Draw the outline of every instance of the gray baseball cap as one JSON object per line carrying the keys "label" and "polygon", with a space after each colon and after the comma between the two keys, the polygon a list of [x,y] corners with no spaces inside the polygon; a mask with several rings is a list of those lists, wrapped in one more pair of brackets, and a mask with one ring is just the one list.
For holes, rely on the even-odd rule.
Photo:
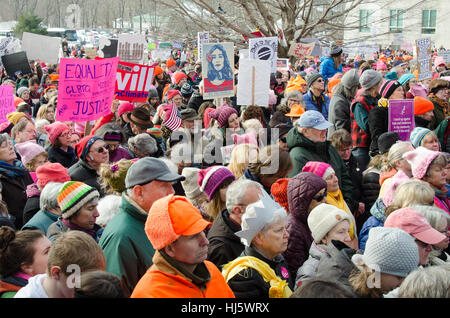
{"label": "gray baseball cap", "polygon": [[125,185],[127,189],[133,187],[137,185],[144,185],[151,182],[155,180],[163,182],[167,182],[184,181],[185,177],[181,175],[177,174],[171,172],[167,166],[162,160],[155,158],[150,157],[146,157],[139,160],[131,166],[127,172],[125,180]]}

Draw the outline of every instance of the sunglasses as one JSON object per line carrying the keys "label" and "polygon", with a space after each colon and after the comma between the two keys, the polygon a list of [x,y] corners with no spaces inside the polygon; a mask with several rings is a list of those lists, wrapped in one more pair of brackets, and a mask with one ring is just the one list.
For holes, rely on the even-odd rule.
{"label": "sunglasses", "polygon": [[104,145],[106,146],[102,146],[97,149],[96,152],[100,153],[104,153],[103,152],[108,150],[108,145]]}
{"label": "sunglasses", "polygon": [[324,82],[324,80],[322,79],[318,79],[317,82],[320,83]]}
{"label": "sunglasses", "polygon": [[287,143],[286,137],[282,137],[281,139],[280,137],[280,141],[284,142],[282,143]]}
{"label": "sunglasses", "polygon": [[319,202],[323,200],[325,196],[326,198],[327,194],[327,190],[326,189],[323,193],[313,198],[313,200],[316,200],[314,201]]}

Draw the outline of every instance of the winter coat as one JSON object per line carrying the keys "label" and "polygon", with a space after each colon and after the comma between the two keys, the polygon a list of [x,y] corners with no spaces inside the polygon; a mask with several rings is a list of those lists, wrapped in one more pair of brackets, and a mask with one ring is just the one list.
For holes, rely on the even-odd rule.
{"label": "winter coat", "polygon": [[333,94],[331,98],[329,106],[328,121],[334,125],[328,128],[328,137],[335,131],[342,128],[351,133],[351,124],[350,109],[351,101],[346,97],[344,91]]}
{"label": "winter coat", "polygon": [[123,194],[120,209],[113,219],[109,221],[102,234],[99,244],[103,250],[107,263],[105,271],[112,273],[121,278],[126,298],[129,297],[140,278],[144,275],[147,270],[152,264],[152,258],[155,252],[145,232],[145,222],[147,218],[147,212],[141,208],[125,194]]}
{"label": "winter coat", "polygon": [[199,108],[202,103],[208,101],[212,101],[210,100],[204,100],[202,95],[200,94],[198,90],[194,90],[193,94],[192,94],[188,103],[187,107],[190,108],[195,109],[197,113],[199,109]]}
{"label": "winter coat", "polygon": [[139,281],[131,294],[131,298],[235,298],[230,288],[226,283],[221,273],[215,265],[209,261],[205,261],[197,267],[197,270],[202,269],[202,273],[211,277],[201,289],[193,280],[187,277],[178,269],[172,265],[157,251],[153,258],[153,264],[145,273]]}
{"label": "winter coat", "polygon": [[430,120],[427,120],[423,118],[416,115],[414,116],[415,120],[415,127],[419,127],[428,128],[429,124],[430,124]]}
{"label": "winter coat", "polygon": [[359,202],[363,202],[362,189],[362,172],[359,161],[352,155],[351,155],[348,161],[344,161],[345,166],[346,166],[349,172],[350,178],[352,182],[353,188],[352,196],[353,200],[353,204],[349,205],[349,207],[354,214],[359,208]]}
{"label": "winter coat", "polygon": [[445,120],[446,116],[446,110],[444,110],[444,107],[449,108],[448,103],[436,97],[429,97],[429,100],[433,103],[434,107],[433,112],[434,114],[428,127],[431,130],[435,130],[442,121]]}
{"label": "winter coat", "polygon": [[316,97],[314,97],[310,89],[303,97],[305,105],[305,109],[306,111],[311,110],[315,110],[321,112],[325,119],[328,119],[329,110],[330,98],[327,96],[322,92],[319,98],[320,98],[324,99],[322,101],[321,108],[320,110],[316,101],[315,102]]}
{"label": "winter coat", "polygon": [[72,181],[78,181],[83,182],[92,187],[96,188],[99,192],[101,197],[104,197],[104,192],[97,180],[99,176],[96,170],[91,167],[85,160],[79,159],[79,161],[68,169],[68,173]]}
{"label": "winter coat", "polygon": [[339,181],[339,185],[345,200],[349,206],[353,206],[353,198],[352,200],[353,187],[347,167],[339,154],[330,141],[326,141],[323,143],[315,143],[307,138],[296,129],[291,129],[287,135],[287,146],[290,151],[290,156],[292,160],[293,168],[289,176],[292,177],[300,173],[308,161],[313,161],[326,162],[332,166]]}
{"label": "winter coat", "polygon": [[225,210],[218,214],[209,231],[207,237],[209,241],[208,250],[208,255],[207,259],[216,265],[220,269],[225,264],[237,258],[241,254],[245,247],[241,242],[239,237],[234,234],[239,231],[241,228],[230,220],[228,211]]}
{"label": "winter coat", "polygon": [[[255,269],[249,267],[243,270],[242,270],[229,280],[228,279],[228,284],[237,298],[269,298],[270,283],[265,281],[262,275]],[[275,259],[270,260],[263,256],[258,250],[253,247],[245,247],[245,249],[240,256],[242,257],[247,256],[251,256],[257,258],[270,266],[278,277],[284,280],[288,283],[290,289],[293,290],[294,282],[288,272],[286,262],[282,255],[278,255]]]}
{"label": "winter coat", "polygon": [[325,251],[322,244],[318,244],[314,242],[311,245],[309,252],[309,257],[298,270],[295,282],[295,286],[297,286],[303,281],[314,278],[316,275],[317,268],[319,264],[321,257],[324,255]]}
{"label": "winter coat", "polygon": [[357,98],[355,99],[350,107],[351,121],[351,132],[354,149],[358,147],[365,148],[370,148],[371,141],[371,137],[368,123],[368,119],[371,109],[378,106],[378,99],[372,96],[362,94]]}
{"label": "winter coat", "polygon": [[447,116],[446,120],[443,120],[434,131],[436,134],[439,140],[439,142],[441,146],[441,150],[444,152],[450,152],[450,127],[448,123],[449,118]]}
{"label": "winter coat", "polygon": [[35,183],[34,183],[27,186],[27,190],[26,191],[27,195],[27,199],[23,212],[23,222],[24,224],[28,222],[40,209],[40,194],[41,192],[38,187]]}
{"label": "winter coat", "polygon": [[313,241],[312,235],[307,223],[307,218],[309,214],[308,208],[314,196],[321,190],[326,188],[326,183],[323,179],[312,173],[307,172],[298,174],[289,181],[287,189],[288,202],[290,214],[288,215],[287,230],[289,233],[288,245],[287,249],[283,254],[286,260],[290,274],[295,276],[300,266],[307,260],[310,247]]}
{"label": "winter coat", "polygon": [[319,69],[319,73],[323,76],[324,80],[327,80],[332,77],[337,73],[343,73],[343,68],[341,63],[337,69],[335,68],[335,64],[333,58],[328,56],[324,56],[326,57],[321,57],[320,61],[321,61],[320,67]]}
{"label": "winter coat", "polygon": [[347,290],[349,292],[353,294],[357,297],[358,295],[353,290],[348,280],[351,273],[356,267],[353,263],[351,259],[354,254],[356,254],[356,250],[350,248],[342,242],[333,240],[329,245],[324,247],[325,252],[322,256],[318,266],[315,278],[337,283]]}
{"label": "winter coat", "polygon": [[370,135],[371,140],[370,145],[370,154],[372,157],[379,154],[378,141],[379,136],[384,133],[388,131],[389,117],[388,111],[388,107],[382,107],[378,106],[371,109],[369,113],[368,120],[368,127]]}
{"label": "winter coat", "polygon": [[382,227],[386,218],[385,212],[386,208],[381,198],[378,198],[375,203],[370,210],[372,216],[368,218],[366,222],[364,223],[362,228],[359,234],[359,247],[361,252],[363,253],[365,249],[365,245],[366,245],[370,229],[374,227]]}
{"label": "winter coat", "polygon": [[362,183],[362,194],[363,202],[366,207],[366,211],[370,210],[370,209],[377,199],[379,195],[380,189],[380,172],[374,168],[370,168],[363,172]]}
{"label": "winter coat", "polygon": [[49,146],[47,150],[48,156],[48,160],[53,163],[59,163],[64,166],[64,167],[69,168],[78,162],[78,158],[73,148],[69,146],[67,152],[58,147]]}
{"label": "winter coat", "polygon": [[31,229],[36,229],[40,230],[44,233],[47,233],[48,227],[55,222],[57,222],[59,215],[53,213],[45,209],[37,212],[22,228],[22,230]]}
{"label": "winter coat", "polygon": [[10,275],[10,276],[5,277],[0,279],[0,298],[13,298],[15,295],[20,289],[28,284],[28,280],[24,278],[19,277]]}

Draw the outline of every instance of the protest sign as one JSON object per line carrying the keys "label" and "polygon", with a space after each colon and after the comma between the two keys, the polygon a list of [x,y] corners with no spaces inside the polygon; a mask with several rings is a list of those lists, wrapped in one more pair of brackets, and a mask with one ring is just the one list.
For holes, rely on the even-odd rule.
{"label": "protest sign", "polygon": [[171,55],[171,50],[163,49],[156,49],[151,51],[152,60],[155,61],[158,59],[159,59],[162,61],[164,61],[168,59]]}
{"label": "protest sign", "polygon": [[161,49],[170,49],[171,47],[171,43],[169,42],[161,42],[160,44],[159,42],[158,48]]}
{"label": "protest sign", "polygon": [[437,54],[440,56],[444,57],[445,63],[450,63],[450,50],[445,50],[447,51],[441,51]]}
{"label": "protest sign", "polygon": [[418,71],[418,80],[420,81],[434,77],[433,76],[432,68],[431,45],[431,38],[423,38],[425,39],[416,40],[416,51]]}
{"label": "protest sign", "polygon": [[11,53],[13,54],[3,55],[1,58],[3,64],[7,72],[8,76],[13,77],[15,77],[15,72],[17,71],[21,71],[23,75],[32,73],[31,67],[30,67],[26,53],[22,51],[23,52]]}
{"label": "protest sign", "polygon": [[20,40],[12,37],[8,37],[3,39],[0,41],[0,56],[6,55],[10,54],[15,53],[21,50],[21,47]]}
{"label": "protest sign", "polygon": [[149,51],[156,49],[156,44],[154,43],[148,43],[148,50],[151,50]]}
{"label": "protest sign", "polygon": [[52,64],[57,64],[59,60],[59,50],[61,46],[61,39],[32,33],[24,32],[22,40],[22,50],[26,52],[28,58],[31,60],[39,59],[40,61]]}
{"label": "protest sign", "polygon": [[310,56],[322,56],[322,52],[323,48],[322,47],[319,39],[315,38],[301,38],[299,41],[299,43],[305,43],[307,44],[314,43],[316,44],[313,49]]}
{"label": "protest sign", "polygon": [[110,113],[110,109],[114,96],[117,68],[119,57],[107,59],[94,59],[96,60],[63,58],[60,61],[60,72],[58,90],[58,97],[56,121],[70,121],[83,122],[97,119]]}
{"label": "protest sign", "polygon": [[265,38],[253,38],[249,40],[249,44],[250,58],[260,60],[267,60],[271,62],[271,72],[274,73],[276,72],[278,43],[278,37],[267,37]]}
{"label": "protest sign", "polygon": [[409,141],[411,131],[415,128],[414,109],[414,100],[408,99],[410,100],[389,100],[389,109],[388,107],[389,115],[389,125],[388,132],[397,132],[399,135],[402,141]]}
{"label": "protest sign", "polygon": [[279,58],[277,60],[277,70],[289,70],[289,59]]}
{"label": "protest sign", "polygon": [[172,45],[172,47],[178,49],[182,49],[183,47],[183,43],[177,42],[173,42]]}
{"label": "protest sign", "polygon": [[220,148],[223,162],[224,165],[229,164],[231,160],[231,156],[232,152],[236,145],[235,144],[231,144],[233,145],[224,146]]}
{"label": "protest sign", "polygon": [[207,32],[198,32],[197,41],[198,53],[198,57],[201,58],[202,54],[202,44],[207,43],[209,43],[209,33]]}
{"label": "protest sign", "polygon": [[8,120],[7,119],[6,115],[11,112],[15,112],[16,111],[14,103],[14,99],[12,86],[8,85],[2,85],[4,86],[0,86],[0,123],[6,122]]}
{"label": "protest sign", "polygon": [[126,62],[140,64],[144,64],[145,57],[146,57],[145,53],[148,45],[145,39],[145,35],[141,34],[119,34],[118,41],[118,49],[117,54],[120,58],[120,61],[124,61]]}
{"label": "protest sign", "polygon": [[99,57],[106,58],[110,58],[115,57],[117,56],[118,40],[116,39],[109,39],[105,37],[100,37],[99,42],[99,48],[97,54]]}
{"label": "protest sign", "polygon": [[312,43],[292,43],[288,52],[289,57],[290,56],[294,56],[297,58],[302,58],[306,57],[311,56],[313,50],[315,46],[315,42],[310,42]]}
{"label": "protest sign", "polygon": [[247,59],[249,60],[243,60],[239,63],[238,84],[239,82],[237,93],[237,105],[249,105],[268,106],[269,100],[270,80],[271,68],[270,61]]}
{"label": "protest sign", "polygon": [[202,70],[204,85],[204,90],[203,99],[210,99],[228,97],[234,96],[234,74],[233,70],[234,66],[234,48],[233,43],[229,42],[225,43],[207,43],[203,44]]}
{"label": "protest sign", "polygon": [[148,93],[152,84],[154,68],[149,66],[130,63],[120,61],[117,68],[115,90],[116,99],[126,101],[143,102],[147,102]]}

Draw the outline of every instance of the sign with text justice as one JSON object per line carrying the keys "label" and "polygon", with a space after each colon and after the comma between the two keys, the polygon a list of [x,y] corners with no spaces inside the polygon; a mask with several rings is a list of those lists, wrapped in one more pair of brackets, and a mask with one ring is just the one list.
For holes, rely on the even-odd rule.
{"label": "sign with text justice", "polygon": [[110,108],[114,98],[116,75],[119,57],[113,57],[115,58],[94,60],[82,59],[60,58],[60,65],[57,112],[56,117],[56,121],[72,121],[83,122],[97,119],[110,113]]}
{"label": "sign with text justice", "polygon": [[152,84],[154,68],[149,66],[119,61],[118,65],[116,77],[115,91],[116,99],[126,101],[143,102],[147,102],[148,93]]}

